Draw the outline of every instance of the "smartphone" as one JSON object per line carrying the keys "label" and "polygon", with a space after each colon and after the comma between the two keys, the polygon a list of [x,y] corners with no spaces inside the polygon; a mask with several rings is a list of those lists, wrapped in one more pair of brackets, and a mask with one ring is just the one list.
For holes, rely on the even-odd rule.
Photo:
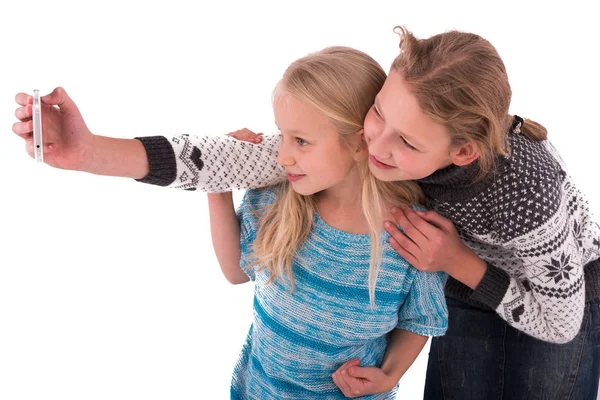
{"label": "smartphone", "polygon": [[39,162],[43,162],[43,152],[42,129],[41,106],[41,102],[39,94],[39,90],[33,90],[33,105],[32,109],[33,129],[34,147],[34,151],[35,159]]}

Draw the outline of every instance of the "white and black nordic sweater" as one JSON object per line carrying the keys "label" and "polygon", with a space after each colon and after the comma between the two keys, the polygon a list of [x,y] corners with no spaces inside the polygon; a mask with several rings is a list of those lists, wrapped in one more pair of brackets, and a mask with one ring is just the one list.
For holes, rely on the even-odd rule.
{"label": "white and black nordic sweater", "polygon": [[[509,134],[510,157],[499,159],[496,175],[473,184],[477,164],[464,167],[451,166],[419,181],[427,197],[427,206],[453,221],[464,242],[488,263],[487,272],[475,291],[451,278],[446,282],[446,295],[479,307],[494,309],[510,325],[530,335],[549,342],[563,343],[572,339],[580,329],[586,300],[600,298],[600,229],[593,219],[587,201],[567,173],[561,159],[548,141],[534,142],[519,134]],[[286,174],[276,161],[279,135],[267,135],[259,146],[226,137],[198,137],[182,135],[170,139],[160,136],[139,138],[146,148],[151,170],[142,182],[183,189],[215,192],[268,186],[286,180]]]}

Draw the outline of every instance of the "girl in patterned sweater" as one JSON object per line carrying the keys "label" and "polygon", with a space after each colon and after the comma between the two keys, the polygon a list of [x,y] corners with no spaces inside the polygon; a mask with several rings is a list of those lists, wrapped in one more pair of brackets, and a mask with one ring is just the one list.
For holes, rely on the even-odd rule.
{"label": "girl in patterned sweater", "polygon": [[370,158],[369,168],[378,179],[389,182],[416,179],[426,196],[426,204],[432,211],[416,212],[409,207],[400,207],[392,213],[404,234],[392,222],[386,223],[391,245],[407,260],[423,271],[442,270],[451,275],[445,287],[449,312],[448,334],[432,339],[424,399],[546,399],[551,397],[596,400],[600,372],[600,230],[591,213],[585,196],[577,189],[555,149],[546,139],[546,130],[536,122],[508,114],[511,92],[504,66],[494,47],[479,36],[461,32],[448,32],[421,41],[401,27],[401,52],[392,65],[391,71],[364,123]]}
{"label": "girl in patterned sweater", "polygon": [[[508,114],[511,91],[504,65],[493,45],[477,35],[453,31],[420,40],[403,28],[398,28],[402,38],[400,55],[395,59],[388,77],[364,123],[372,174],[385,182],[416,180],[426,195],[427,212],[416,212],[409,207],[400,207],[392,213],[404,234],[391,221],[385,225],[392,236],[390,243],[404,258],[423,271],[442,270],[451,275],[445,287],[449,312],[448,334],[432,339],[424,399],[528,399],[566,398],[596,400],[600,374],[600,229],[594,220],[585,196],[578,190],[556,150],[546,139],[547,131],[539,123]],[[265,144],[272,145],[272,137]]]}
{"label": "girl in patterned sweater", "polygon": [[[391,399],[395,397],[396,385],[426,343],[427,336],[443,335],[446,325],[446,311],[443,290],[446,274],[421,272],[409,266],[382,237],[384,212],[393,202],[418,203],[420,191],[414,183],[386,183],[376,181],[369,172],[362,132],[362,122],[385,78],[385,73],[372,58],[354,49],[334,46],[295,61],[287,70],[274,91],[273,102],[275,120],[282,134],[277,162],[286,169],[288,181],[264,190],[247,191],[236,217],[231,193],[208,194],[213,245],[224,274],[231,283],[255,282],[254,320],[233,375],[231,399],[331,399],[362,395],[370,399]],[[347,367],[363,365],[367,374],[358,387],[348,386]]]}

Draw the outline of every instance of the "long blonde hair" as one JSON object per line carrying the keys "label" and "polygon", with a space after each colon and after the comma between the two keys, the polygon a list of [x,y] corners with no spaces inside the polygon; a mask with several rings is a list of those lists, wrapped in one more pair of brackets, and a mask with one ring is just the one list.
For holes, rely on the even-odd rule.
{"label": "long blonde hair", "polygon": [[[490,42],[475,34],[457,31],[450,31],[436,35],[426,39],[418,39],[403,26],[398,26],[393,29],[400,35],[400,53],[393,62],[391,71],[400,73],[423,110],[431,119],[445,126],[450,134],[452,145],[461,145],[471,141],[479,151],[479,179],[495,169],[495,161],[499,155],[508,155],[506,135],[510,129],[514,117],[508,113],[512,94],[505,66],[497,51]],[[545,140],[547,136],[547,130],[537,122],[526,119],[520,130],[527,138],[538,141]]]}
{"label": "long blonde hair", "polygon": [[[296,60],[286,70],[274,93],[280,90],[312,106],[330,120],[337,130],[343,147],[349,148],[351,142],[362,128],[364,119],[386,78],[385,72],[375,60],[363,52],[350,47],[330,47]],[[267,209],[261,211],[261,221],[253,247],[256,263],[269,270],[270,275],[269,282],[279,277],[287,276],[294,290],[294,279],[292,269],[292,260],[297,250],[307,238],[312,227],[316,205],[314,196],[298,195],[286,181],[282,186],[274,203]],[[381,234],[384,211],[393,203],[417,204],[421,199],[421,192],[417,184],[412,182],[380,182],[371,175],[366,158],[357,165],[363,179],[362,192],[362,205],[371,236],[371,255],[369,275],[370,304],[374,304],[375,288],[381,255]]]}

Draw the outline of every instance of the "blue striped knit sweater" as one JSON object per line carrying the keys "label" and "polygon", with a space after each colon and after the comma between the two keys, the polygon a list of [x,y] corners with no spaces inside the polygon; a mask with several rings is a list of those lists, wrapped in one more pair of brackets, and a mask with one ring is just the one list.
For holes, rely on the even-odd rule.
{"label": "blue striped knit sweater", "polygon": [[[380,366],[385,354],[389,333],[396,327],[426,336],[443,335],[447,325],[447,312],[443,290],[446,274],[421,272],[412,267],[396,253],[386,241],[375,296],[375,309],[370,309],[368,278],[370,251],[370,236],[365,234],[352,234],[335,229],[328,225],[316,214],[312,229],[306,241],[298,250],[293,262],[295,285],[293,293],[287,280],[279,280],[266,284],[270,273],[252,268],[252,247],[259,225],[260,210],[274,202],[277,192],[276,188],[248,191],[238,211],[241,230],[242,268],[255,283],[254,320],[233,375],[231,399],[345,399],[330,376],[342,363],[357,356],[363,366]],[[363,397],[370,399],[390,399],[395,397],[395,388],[392,392]]]}

